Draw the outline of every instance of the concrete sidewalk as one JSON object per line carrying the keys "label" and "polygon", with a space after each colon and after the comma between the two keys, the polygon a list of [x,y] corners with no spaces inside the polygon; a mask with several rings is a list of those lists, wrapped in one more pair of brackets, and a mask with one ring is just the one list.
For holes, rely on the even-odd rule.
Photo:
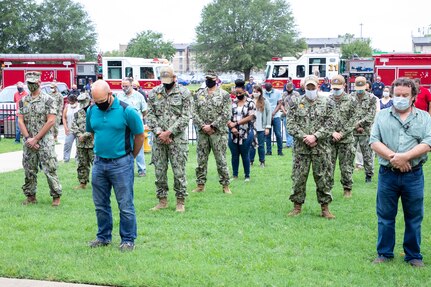
{"label": "concrete sidewalk", "polygon": [[50,281],[46,281],[32,280],[22,279],[0,278],[0,286],[3,287],[107,287],[109,286],[95,285],[80,284],[70,283],[56,282]]}
{"label": "concrete sidewalk", "polygon": [[[12,152],[0,154],[0,173],[18,170],[23,168],[22,165],[22,157],[23,151],[15,151],[17,152]],[[55,150],[57,155],[57,159],[62,162],[63,158],[63,152],[65,140],[65,136],[62,124],[59,128],[59,133],[58,138],[59,144],[55,145]],[[76,147],[73,143],[71,154],[71,159],[75,157],[76,151]]]}

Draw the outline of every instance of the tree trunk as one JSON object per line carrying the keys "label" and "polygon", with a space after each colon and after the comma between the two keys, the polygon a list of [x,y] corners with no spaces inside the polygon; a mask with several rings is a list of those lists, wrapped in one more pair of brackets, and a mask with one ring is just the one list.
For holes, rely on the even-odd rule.
{"label": "tree trunk", "polygon": [[245,81],[249,81],[250,74],[251,72],[251,68],[245,68],[243,72],[244,72],[244,77]]}

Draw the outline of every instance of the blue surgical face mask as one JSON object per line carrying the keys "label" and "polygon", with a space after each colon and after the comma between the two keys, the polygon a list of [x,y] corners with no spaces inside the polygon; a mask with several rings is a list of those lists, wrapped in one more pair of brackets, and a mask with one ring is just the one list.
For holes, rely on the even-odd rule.
{"label": "blue surgical face mask", "polygon": [[404,111],[408,109],[410,106],[410,97],[394,97],[393,100],[393,104],[396,109],[400,111]]}
{"label": "blue surgical face mask", "polygon": [[333,90],[333,95],[336,96],[340,96],[343,92],[343,90],[341,89],[337,90]]}

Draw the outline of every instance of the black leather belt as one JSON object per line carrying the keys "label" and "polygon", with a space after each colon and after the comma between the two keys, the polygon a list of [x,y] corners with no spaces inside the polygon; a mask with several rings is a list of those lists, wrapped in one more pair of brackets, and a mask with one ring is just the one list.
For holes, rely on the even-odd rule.
{"label": "black leather belt", "polygon": [[130,155],[130,153],[126,153],[126,154],[117,158],[105,158],[98,156],[99,159],[103,161],[112,161],[120,159],[125,157],[129,155]]}
{"label": "black leather belt", "polygon": [[[386,171],[391,171],[397,173],[406,173],[406,172],[402,172],[400,169],[388,166],[380,166]],[[422,163],[419,164],[414,167],[409,171],[408,172],[413,172],[418,170],[422,168]]]}

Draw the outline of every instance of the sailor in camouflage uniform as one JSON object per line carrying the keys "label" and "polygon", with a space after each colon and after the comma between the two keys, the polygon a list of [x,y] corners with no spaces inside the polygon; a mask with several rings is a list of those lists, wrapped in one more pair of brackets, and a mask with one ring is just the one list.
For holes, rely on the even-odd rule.
{"label": "sailor in camouflage uniform", "polygon": [[355,147],[359,146],[362,152],[365,172],[366,176],[365,181],[367,183],[371,182],[374,171],[374,159],[372,151],[369,145],[370,132],[376,113],[376,97],[365,90],[366,88],[366,78],[361,76],[355,79],[355,91],[350,94],[356,104],[356,111],[354,135],[355,140],[354,145]]}
{"label": "sailor in camouflage uniform", "polygon": [[55,83],[51,83],[50,87],[51,91],[50,96],[55,100],[55,104],[57,111],[56,121],[54,126],[53,128],[53,132],[55,143],[58,143],[57,136],[58,138],[58,132],[59,126],[61,122],[63,111],[64,102],[63,95],[59,92],[56,84]]}
{"label": "sailor in camouflage uniform", "polygon": [[185,211],[184,201],[187,195],[187,186],[185,168],[188,155],[188,139],[187,130],[191,114],[193,100],[188,89],[181,86],[176,82],[176,77],[171,67],[165,67],[161,69],[160,76],[162,84],[154,88],[150,93],[148,97],[148,127],[152,130],[155,137],[152,147],[152,163],[155,165],[156,187],[157,196],[160,202],[151,210],[157,210],[167,208],[168,185],[167,176],[168,163],[170,161],[174,176],[174,189],[177,200],[176,211],[181,212]]}
{"label": "sailor in camouflage uniform", "polygon": [[333,107],[334,103],[326,97],[318,94],[318,77],[311,75],[305,78],[305,84],[306,92],[304,96],[294,98],[289,103],[289,110],[287,120],[287,126],[290,133],[295,138],[295,142],[293,151],[294,155],[292,173],[292,186],[293,192],[289,198],[294,204],[294,208],[288,215],[293,216],[299,215],[306,196],[306,184],[311,164],[312,166],[313,175],[316,186],[317,198],[322,210],[321,216],[329,219],[336,218],[330,213],[328,205],[332,200],[331,189],[331,174],[332,170],[331,155],[331,150],[329,140],[333,126]]}
{"label": "sailor in camouflage uniform", "polygon": [[52,206],[58,206],[60,203],[60,197],[62,193],[62,188],[57,175],[57,160],[54,148],[54,141],[51,129],[55,123],[57,112],[54,99],[50,96],[42,92],[40,88],[40,80],[41,72],[26,72],[26,77],[27,85],[31,93],[20,100],[19,104],[19,126],[25,141],[23,149],[23,165],[25,173],[25,182],[22,188],[27,198],[23,203],[25,205],[36,203],[37,181],[37,177],[39,162],[41,165],[42,169],[46,175],[50,190],[50,194],[53,198]]}
{"label": "sailor in camouflage uniform", "polygon": [[86,132],[86,114],[87,110],[90,105],[90,96],[86,93],[81,93],[77,99],[80,105],[80,109],[74,115],[74,119],[70,131],[74,134],[77,139],[77,153],[78,161],[77,173],[80,184],[79,186],[75,187],[75,189],[85,189],[87,184],[89,181],[90,168],[93,162],[94,157],[94,153],[93,149],[94,145],[94,140],[91,132]]}
{"label": "sailor in camouflage uniform", "polygon": [[331,181],[334,186],[334,176],[337,158],[338,158],[341,175],[341,181],[344,191],[344,197],[351,197],[351,193],[353,182],[353,167],[356,150],[354,144],[353,129],[354,131],[356,105],[354,101],[349,95],[344,92],[345,86],[345,78],[341,75],[337,75],[331,80],[332,92],[329,97],[335,104],[334,107],[334,124],[330,141],[332,150],[332,164],[333,168]]}
{"label": "sailor in camouflage uniform", "polygon": [[231,113],[232,102],[228,93],[216,85],[217,74],[210,72],[206,75],[206,88],[199,90],[194,101],[193,120],[199,134],[197,142],[197,163],[198,165],[196,169],[197,187],[193,192],[203,192],[205,188],[209,153],[213,151],[217,166],[217,170],[219,175],[219,182],[223,187],[223,193],[231,194],[229,187],[229,172],[226,160],[226,153],[228,138],[227,122],[229,121]]}

